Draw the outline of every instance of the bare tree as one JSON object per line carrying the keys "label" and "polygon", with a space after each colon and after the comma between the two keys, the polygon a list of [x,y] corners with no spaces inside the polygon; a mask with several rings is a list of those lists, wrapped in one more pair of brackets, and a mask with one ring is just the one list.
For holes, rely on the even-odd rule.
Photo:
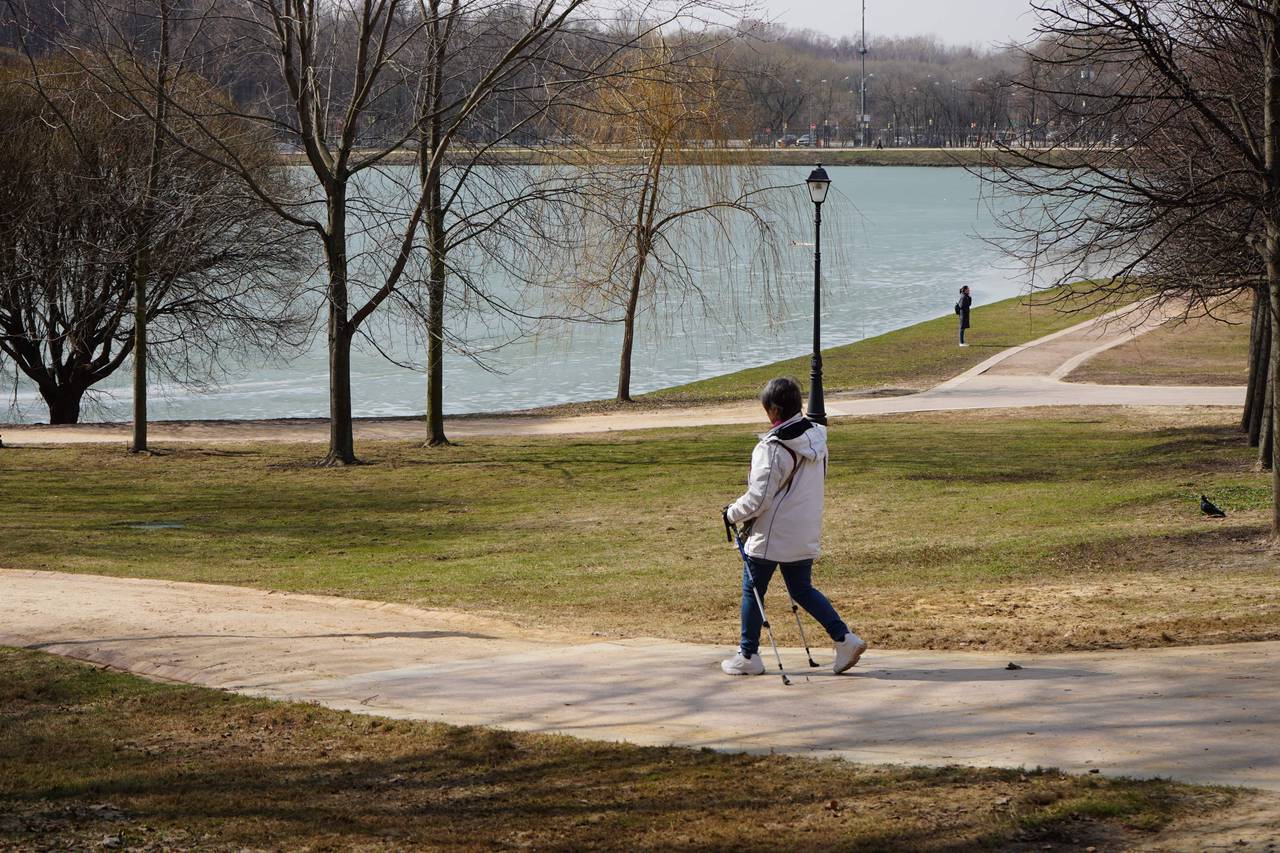
{"label": "bare tree", "polygon": [[[330,447],[323,464],[355,463],[350,372],[352,344],[374,312],[412,287],[419,252],[428,256],[429,417],[435,441],[444,441],[442,422],[443,286],[448,248],[458,242],[442,233],[444,223],[471,220],[475,211],[463,211],[456,191],[483,160],[466,153],[451,191],[442,178],[457,141],[488,123],[491,131],[468,140],[480,152],[529,122],[529,114],[500,108],[518,92],[557,92],[580,80],[593,60],[562,49],[559,37],[584,28],[584,0],[540,0],[526,5],[474,0],[347,0],[331,4],[302,0],[201,0],[184,11],[189,28],[220,37],[186,53],[181,62],[197,65],[237,63],[272,71],[254,104],[204,112],[172,102],[163,123],[170,128],[180,119],[207,130],[202,140],[170,139],[238,176],[281,219],[314,235],[325,257],[324,291],[330,380]],[[309,204],[259,183],[214,128],[226,114],[251,123],[257,138],[297,146],[318,196]],[[131,48],[105,0],[82,0],[99,10],[85,43],[98,47],[95,62],[106,80],[120,77],[117,53]],[[416,187],[401,179],[393,163],[405,147],[417,149],[420,179]],[[526,80],[531,64],[546,64],[548,73]],[[138,98],[134,103],[159,122],[158,112]],[[477,218],[493,220],[493,206]]]}
{"label": "bare tree", "polygon": [[[424,40],[419,62],[421,78],[416,138],[418,182],[424,201],[425,300],[428,446],[448,444],[444,428],[444,355],[448,333],[445,320],[450,278],[485,304],[510,314],[507,306],[494,303],[486,286],[456,259],[462,248],[479,242],[498,254],[491,241],[538,240],[537,218],[526,217],[534,203],[573,190],[554,174],[544,177],[524,169],[519,177],[506,170],[490,155],[497,146],[517,143],[525,130],[547,114],[560,97],[593,76],[601,63],[600,54],[609,56],[623,46],[600,39],[588,22],[574,19],[586,0],[542,0],[529,6],[494,5],[486,0],[421,0],[420,11]],[[585,56],[564,49],[566,40],[576,39],[588,45]],[[527,275],[507,268],[520,280]]]}
{"label": "bare tree", "polygon": [[[729,252],[748,246],[746,267],[755,271],[767,293],[771,272],[776,269],[778,240],[768,206],[772,187],[763,184],[758,169],[724,163],[726,141],[740,128],[734,107],[742,102],[737,76],[717,61],[717,52],[653,35],[646,59],[601,82],[584,113],[583,138],[592,155],[586,173],[594,186],[583,198],[601,203],[583,206],[587,238],[566,279],[584,305],[601,305],[606,313],[615,309],[622,331],[616,399],[631,402],[632,366],[638,318],[663,295],[700,300],[702,295],[696,246]],[[730,266],[723,257],[718,267]]]}
{"label": "bare tree", "polygon": [[[300,255],[288,246],[290,236],[272,213],[242,191],[241,184],[203,159],[175,148],[155,151],[153,126],[132,112],[130,104],[72,63],[22,64],[0,68],[0,127],[8,146],[0,167],[0,350],[34,383],[48,406],[51,423],[74,423],[80,418],[83,396],[146,347],[153,352],[159,374],[190,384],[207,383],[227,357],[259,349],[277,350],[300,338],[305,328],[292,313]],[[232,142],[243,162],[264,186],[284,182],[271,150]],[[140,279],[150,292],[139,300]],[[149,344],[139,328],[152,327]]]}
{"label": "bare tree", "polygon": [[[425,51],[421,59],[417,161],[420,184],[427,200],[424,225],[428,445],[445,444],[443,355],[447,344],[472,352],[445,319],[451,304],[459,313],[478,306],[521,324],[566,318],[549,306],[518,308],[496,294],[476,267],[500,270],[503,282],[528,287],[543,278],[550,265],[546,255],[568,255],[581,237],[571,212],[582,209],[592,189],[583,172],[557,156],[577,162],[576,152],[538,150],[537,158],[548,165],[510,167],[521,147],[548,137],[570,138],[577,132],[576,115],[590,107],[588,94],[618,78],[628,67],[658,69],[671,65],[671,57],[650,51],[644,41],[654,33],[677,27],[690,34],[703,29],[701,15],[731,7],[711,0],[619,4],[612,19],[584,16],[585,0],[544,0],[529,4],[494,4],[480,0],[422,0]],[[701,43],[704,50],[738,36],[728,29]],[[521,247],[519,260],[512,257],[511,247]]]}
{"label": "bare tree", "polygon": [[[1211,313],[1224,298],[1251,292],[1270,315],[1254,322],[1254,379],[1264,365],[1272,386],[1280,372],[1280,346],[1259,355],[1259,341],[1276,339],[1280,313],[1280,141],[1280,0],[1064,0],[1033,4],[1040,14],[1039,42],[1028,50],[1028,59],[1040,69],[1017,84],[1035,97],[1058,131],[1055,145],[1088,149],[1084,157],[1058,158],[1052,152],[1007,149],[1014,166],[994,166],[983,174],[997,191],[1024,202],[1004,222],[1015,234],[1005,245],[1014,253],[1060,273],[1061,280],[1092,278],[1098,296],[1139,285],[1166,300],[1177,300],[1190,310]],[[1273,456],[1276,442],[1274,392],[1251,382],[1250,407],[1243,420],[1251,421],[1260,404],[1265,463]],[[1280,472],[1273,466],[1273,535],[1280,536]],[[1090,269],[1109,273],[1103,280],[1087,274]]]}
{"label": "bare tree", "polygon": [[[421,31],[411,0],[344,0],[334,3],[294,0],[204,0],[183,4],[180,16],[162,0],[69,0],[77,23],[60,45],[62,53],[166,133],[159,147],[171,146],[205,159],[211,166],[235,176],[246,191],[285,225],[313,235],[324,259],[323,291],[329,361],[330,443],[323,464],[342,465],[356,463],[352,427],[350,363],[352,344],[363,323],[396,291],[411,256],[424,199],[396,197],[378,177],[386,158],[411,136],[413,122],[385,121],[393,104],[401,104],[406,85],[413,90],[402,62]],[[210,81],[205,98],[174,98],[159,84],[141,92],[131,83],[138,68],[155,68],[174,77],[196,68],[212,68],[215,77],[233,76],[236,65],[250,66],[264,74],[255,104],[242,105],[214,96],[221,84]],[[242,154],[248,144],[256,147],[295,146],[310,177],[308,190],[261,180],[255,162]],[[135,38],[134,21],[159,15],[188,34],[182,55],[170,55],[165,63],[154,63],[147,40]],[[227,136],[228,120],[234,120],[237,133]]]}
{"label": "bare tree", "polygon": [[134,257],[133,433],[131,451],[135,453],[147,451],[148,349],[147,342],[148,320],[147,290],[152,274],[153,241],[158,212],[157,195],[164,165],[166,149],[166,119],[169,100],[171,36],[169,0],[158,0],[158,50],[151,76],[154,81],[153,103],[146,175],[142,193],[137,242]]}

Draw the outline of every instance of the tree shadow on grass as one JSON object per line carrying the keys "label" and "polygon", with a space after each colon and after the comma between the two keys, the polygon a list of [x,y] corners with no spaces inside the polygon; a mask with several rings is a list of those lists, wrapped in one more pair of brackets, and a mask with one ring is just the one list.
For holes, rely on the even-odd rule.
{"label": "tree shadow on grass", "polygon": [[[1263,524],[1225,526],[1174,533],[1131,534],[1106,538],[1057,549],[1048,557],[1052,562],[1066,564],[1088,564],[1111,570],[1127,571],[1135,569],[1143,571],[1166,569],[1180,573],[1192,568],[1216,567],[1212,560],[1213,555],[1227,553],[1244,557],[1247,562],[1257,562],[1257,568],[1265,568],[1264,562],[1271,558],[1266,540],[1267,527]],[[1197,508],[1187,510],[1187,524],[1198,524],[1206,521]]]}
{"label": "tree shadow on grass", "polygon": [[[50,811],[82,831],[90,827],[114,834],[135,825],[177,826],[208,841],[294,846],[360,845],[393,840],[396,846],[525,846],[564,849],[634,849],[661,837],[663,849],[875,849],[953,851],[988,849],[993,840],[1008,840],[1019,832],[1017,825],[979,808],[951,811],[968,786],[982,783],[981,799],[988,800],[993,784],[1017,793],[1016,772],[900,769],[879,773],[858,801],[889,813],[882,820],[842,823],[827,796],[850,792],[866,771],[831,761],[791,768],[785,759],[561,741],[558,749],[501,731],[461,728],[435,733],[432,746],[382,758],[321,758],[335,748],[353,748],[353,743],[255,754],[236,731],[215,749],[190,743],[191,755],[166,755],[164,762],[128,759],[128,770],[86,771],[80,782],[53,790],[13,793],[12,801],[57,805]],[[87,797],[112,804],[105,820],[98,811],[67,806]],[[910,813],[916,803],[929,806],[930,818],[920,821]],[[1035,829],[1038,837],[1053,838],[1055,819]],[[797,773],[825,781],[819,787],[799,780]],[[1065,815],[1060,830],[1080,828]]]}
{"label": "tree shadow on grass", "polygon": [[[1213,454],[1218,459],[1223,452],[1235,450],[1245,453],[1257,452],[1247,447],[1246,436],[1233,425],[1205,425],[1201,424],[1182,427],[1160,428],[1149,433],[1158,440],[1147,446],[1135,448],[1131,451],[1134,462],[1145,465],[1174,462],[1192,457],[1200,457],[1206,454]],[[1233,464],[1237,461],[1228,457],[1220,457]]]}

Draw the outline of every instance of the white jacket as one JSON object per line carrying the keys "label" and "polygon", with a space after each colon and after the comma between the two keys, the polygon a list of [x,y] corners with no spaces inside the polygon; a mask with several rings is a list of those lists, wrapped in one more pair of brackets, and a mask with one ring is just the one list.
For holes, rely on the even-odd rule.
{"label": "white jacket", "polygon": [[751,522],[750,534],[745,544],[745,552],[752,557],[781,562],[792,562],[815,558],[819,555],[825,479],[828,457],[825,427],[810,421],[798,414],[761,436],[753,452],[747,491],[726,510],[729,520],[737,524]]}

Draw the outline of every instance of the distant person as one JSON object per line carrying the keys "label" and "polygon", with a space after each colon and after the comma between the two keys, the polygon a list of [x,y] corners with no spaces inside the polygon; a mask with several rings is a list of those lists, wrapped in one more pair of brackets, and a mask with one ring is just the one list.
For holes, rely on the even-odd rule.
{"label": "distant person", "polygon": [[825,596],[811,584],[812,563],[819,554],[827,461],[826,428],[803,417],[801,388],[794,379],[780,378],[768,382],[759,398],[773,428],[761,436],[753,452],[747,492],[723,510],[726,521],[747,526],[740,612],[741,633],[738,654],[722,662],[722,670],[729,675],[760,675],[767,669],[759,653],[759,639],[763,621],[752,592],[753,581],[762,601],[775,570],[779,568],[791,597],[821,624],[835,643],[834,672],[838,674],[854,666],[868,645],[849,630]]}
{"label": "distant person", "polygon": [[882,140],[877,140],[875,144],[875,150],[883,150],[884,146]]}
{"label": "distant person", "polygon": [[970,312],[972,301],[969,286],[962,286],[959,291],[960,296],[955,306],[955,312],[959,318],[959,347],[965,347],[969,346],[965,341],[965,332],[970,326]]}

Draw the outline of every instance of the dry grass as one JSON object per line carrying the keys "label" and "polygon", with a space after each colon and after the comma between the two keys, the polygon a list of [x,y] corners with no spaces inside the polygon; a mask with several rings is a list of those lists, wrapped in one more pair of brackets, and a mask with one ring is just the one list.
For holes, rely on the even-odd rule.
{"label": "dry grass", "polygon": [[748,850],[910,850],[914,851],[1130,849],[1137,841],[1159,840],[1158,832],[1177,816],[1225,808],[1237,794],[1169,783],[1066,776],[1052,771],[864,767],[833,760],[731,755],[672,748],[643,748],[354,715],[306,705],[275,703],[185,686],[163,685],[35,653],[0,648],[0,849],[24,850],[109,848],[139,850],[345,849]]}
{"label": "dry grass", "polygon": [[1250,308],[1248,304],[1227,305],[1215,311],[1216,316],[1173,321],[1128,343],[1104,352],[1086,362],[1067,377],[1067,381],[1107,384],[1156,385],[1244,385],[1247,380],[1250,325]]}

